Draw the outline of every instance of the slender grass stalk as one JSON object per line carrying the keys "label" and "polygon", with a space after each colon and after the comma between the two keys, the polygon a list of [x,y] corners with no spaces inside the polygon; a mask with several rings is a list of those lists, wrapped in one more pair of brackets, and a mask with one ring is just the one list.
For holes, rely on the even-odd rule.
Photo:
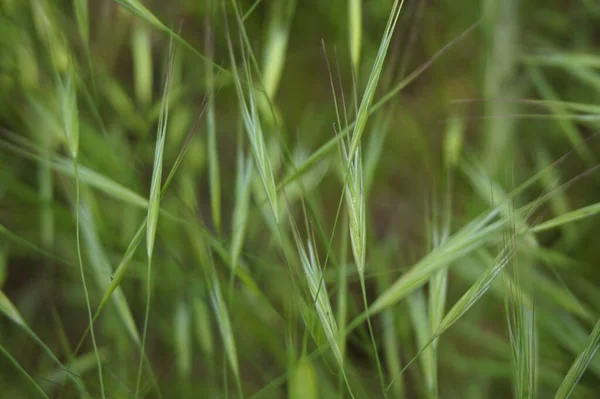
{"label": "slender grass stalk", "polygon": [[[397,327],[399,322],[398,316],[400,312],[396,309],[388,309],[383,311],[381,316],[382,322],[384,354],[386,365],[388,370],[388,378],[393,382],[389,384],[394,398],[402,398],[406,397],[405,383],[401,374],[402,369],[400,356],[401,350],[398,331]],[[377,280],[379,286],[379,290],[382,291],[390,284],[390,278],[386,273],[382,273]],[[387,264],[383,260],[391,259],[391,255],[381,260],[381,265]]]}
{"label": "slender grass stalk", "polygon": [[585,348],[575,360],[571,366],[555,395],[555,399],[566,399],[572,394],[578,382],[594,358],[595,355],[600,347],[600,320],[595,326],[588,339],[587,345]]}
{"label": "slender grass stalk", "polygon": [[[5,280],[6,282],[7,272],[7,263],[9,251],[8,248],[9,248],[9,244],[7,242],[3,242],[0,246],[0,286],[4,286]],[[0,233],[3,229],[3,227],[1,224],[0,227]]]}
{"label": "slender grass stalk", "polygon": [[253,3],[244,14],[243,17],[243,19],[244,21],[248,19],[256,9],[263,0],[255,0]]}
{"label": "slender grass stalk", "polygon": [[8,360],[30,383],[39,394],[41,396],[47,399],[51,399],[50,398],[35,380],[19,363],[1,344],[0,346],[0,351]]}
{"label": "slender grass stalk", "polygon": [[159,119],[155,151],[153,172],[149,198],[148,209],[146,233],[146,241],[148,265],[146,277],[146,306],[142,337],[142,344],[140,350],[140,358],[138,370],[134,397],[137,399],[140,390],[140,386],[145,355],[145,346],[147,335],[148,321],[150,312],[152,272],[152,258],[157,229],[160,206],[163,157],[165,145],[169,105],[169,95],[171,87],[174,56],[172,42],[169,52],[168,63],[165,82],[163,93],[161,117]]}
{"label": "slender grass stalk", "polygon": [[[516,81],[518,30],[519,32],[518,2],[511,0],[496,2],[492,0],[482,0],[482,4],[484,16],[484,34],[487,52],[483,91],[486,98],[495,98],[503,96],[518,96],[518,88]],[[501,165],[509,160],[510,143],[515,132],[515,118],[506,116],[500,119],[485,120],[485,159],[489,173],[495,177]],[[515,112],[512,104],[491,102],[486,107],[486,115],[511,115]],[[502,35],[496,34],[500,29],[503,33]]]}
{"label": "slender grass stalk", "polygon": [[[348,315],[348,267],[348,260],[347,258],[349,242],[349,236],[348,219],[346,214],[342,214],[340,248],[340,256],[338,268],[337,284],[336,313],[336,320],[339,330],[338,344],[344,360],[345,359],[347,343],[346,337],[343,333],[346,327]],[[343,375],[339,375],[339,390],[343,392],[344,386],[344,380]]]}
{"label": "slender grass stalk", "polygon": [[370,113],[371,106],[387,53],[394,31],[397,22],[405,0],[395,0],[389,15],[387,24],[374,64],[370,73],[366,88],[362,98],[361,103],[356,116],[356,121],[352,133],[351,142],[349,146],[349,152],[350,160],[352,160],[356,153],[366,126],[367,120]]}
{"label": "slender grass stalk", "polygon": [[21,246],[33,251],[45,257],[54,261],[59,262],[63,264],[70,265],[69,261],[54,254],[47,251],[28,240],[16,234],[5,226],[0,223],[0,233],[19,246]]}
{"label": "slender grass stalk", "polygon": [[[39,196],[41,204],[40,209],[40,235],[43,250],[51,252],[54,248],[55,238],[55,228],[54,213],[52,206],[54,195],[53,191],[54,181],[51,168],[49,167],[49,163],[52,153],[53,137],[48,134],[42,134],[40,138],[46,154],[45,158],[46,162],[38,165]],[[53,279],[55,266],[52,258],[47,258],[45,261],[46,273]]]}
{"label": "slender grass stalk", "polygon": [[97,89],[91,50],[90,45],[90,34],[89,11],[88,0],[73,0],[73,6],[80,38],[83,45],[85,56],[90,73],[92,89],[94,95],[97,95]]}
{"label": "slender grass stalk", "polygon": [[[207,125],[208,141],[209,173],[210,192],[212,216],[212,220],[217,233],[221,233],[221,192],[219,164],[216,131],[215,104],[215,80],[213,62],[206,61],[204,64],[205,70],[205,81],[208,92],[207,94],[208,98],[207,117],[206,121]],[[209,11],[205,19],[205,48],[208,59],[213,58],[214,52],[213,31],[211,21],[213,14],[213,1],[211,0],[208,5]]]}
{"label": "slender grass stalk", "polygon": [[[436,331],[439,327],[444,316],[447,293],[448,277],[448,268],[443,268],[431,277],[429,284],[429,319],[430,331]],[[430,392],[434,397],[438,397],[438,389],[439,385],[438,378],[438,341],[436,340],[431,345],[426,355],[430,357],[429,370],[427,370],[427,375],[430,376]],[[437,237],[439,233],[434,232],[435,237],[433,244],[436,247],[443,243],[444,238],[438,239]],[[438,230],[436,219],[434,217],[434,230]]]}
{"label": "slender grass stalk", "polygon": [[337,315],[336,320],[341,333],[339,339],[340,352],[342,353],[342,357],[345,357],[346,347],[346,338],[343,334],[347,322],[348,302],[347,260],[349,238],[348,217],[344,214],[342,221],[342,233],[340,248],[340,263],[338,272],[337,289]]}
{"label": "slender grass stalk", "polygon": [[208,262],[204,266],[208,288],[210,293],[210,299],[224,347],[227,361],[235,378],[236,387],[240,398],[243,398],[243,392],[240,374],[240,370],[237,351],[233,331],[229,314],[226,304],[222,295],[219,281],[215,269],[211,252],[206,255],[204,262]]}
{"label": "slender grass stalk", "polygon": [[[350,154],[348,148],[351,144],[342,140],[340,144],[340,156],[344,179],[344,184],[342,197],[345,198],[348,216],[351,246],[360,281],[365,311],[367,315],[367,323],[375,357],[377,364],[380,381],[383,393],[387,397],[385,387],[384,376],[372,327],[370,317],[368,317],[368,303],[364,273],[366,257],[366,198],[364,186],[362,156],[360,142],[354,154]],[[331,69],[327,61],[338,126],[342,125]],[[342,100],[344,115],[344,121],[347,127],[348,121],[345,98],[342,94]],[[340,88],[343,95],[343,88],[340,81]],[[347,141],[352,140],[354,136],[350,136]],[[356,92],[355,90],[355,103],[357,103]]]}
{"label": "slender grass stalk", "polygon": [[102,367],[102,363],[93,326],[93,319],[91,302],[86,280],[82,256],[80,232],[80,188],[78,168],[79,142],[79,119],[75,84],[71,75],[67,75],[66,80],[58,80],[58,96],[62,120],[68,149],[72,158],[72,165],[74,173],[76,194],[74,207],[76,228],[76,242],[77,256],[82,284],[87,308],[90,331],[98,368],[98,375],[102,399],[106,397]]}
{"label": "slender grass stalk", "polygon": [[[444,244],[449,237],[450,231],[452,208],[452,186],[454,170],[458,163],[460,156],[464,126],[460,119],[453,119],[447,128],[444,140],[444,163],[446,175],[446,186],[444,194],[443,213],[440,219],[436,197],[434,194],[431,229],[428,235],[431,241],[432,248],[436,248]],[[434,274],[429,283],[429,331],[436,331],[439,327],[445,314],[448,280],[448,268],[446,267]],[[429,389],[432,396],[436,398],[439,394],[438,367],[438,340],[431,343],[431,347],[423,355],[430,358],[428,364],[430,368],[426,371],[430,384]]]}
{"label": "slender grass stalk", "polygon": [[358,73],[360,65],[360,59],[362,39],[362,0],[348,0],[349,30],[349,38],[351,59],[355,71]]}
{"label": "slender grass stalk", "polygon": [[[407,299],[410,316],[414,330],[418,347],[422,348],[428,346],[428,341],[432,334],[427,312],[427,298],[422,287],[411,294]],[[424,389],[427,397],[431,397],[434,390],[434,376],[432,370],[435,369],[434,358],[430,355],[431,351],[429,349],[423,351],[423,356],[420,357],[420,365],[423,371],[424,377]],[[397,378],[402,378],[402,371],[394,377]],[[395,379],[390,383],[390,387],[395,383]]]}
{"label": "slender grass stalk", "polygon": [[88,313],[88,318],[90,330],[90,333],[97,361],[99,379],[102,398],[106,398],[102,368],[102,362],[97,344],[93,323],[93,317],[91,307],[91,303],[87,286],[83,264],[81,249],[80,228],[80,218],[79,214],[80,210],[80,188],[78,178],[78,172],[77,159],[75,156],[73,159],[74,164],[73,164],[76,183],[76,202],[75,206],[76,220],[76,231],[77,253],[78,262],[80,267],[80,272],[85,295],[86,302]]}
{"label": "slender grass stalk", "polygon": [[236,186],[235,195],[235,203],[232,220],[232,239],[230,253],[231,261],[233,266],[237,267],[242,249],[248,223],[249,213],[250,191],[253,172],[252,158],[243,154],[241,135],[238,135],[237,166]]}

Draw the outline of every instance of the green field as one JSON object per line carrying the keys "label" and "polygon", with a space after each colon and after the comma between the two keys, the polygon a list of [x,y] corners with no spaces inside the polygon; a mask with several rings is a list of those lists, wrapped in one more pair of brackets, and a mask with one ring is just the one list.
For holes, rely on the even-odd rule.
{"label": "green field", "polygon": [[0,0],[0,398],[419,398],[598,398],[600,392],[600,248],[597,228],[600,216],[600,8],[598,1],[489,0]]}

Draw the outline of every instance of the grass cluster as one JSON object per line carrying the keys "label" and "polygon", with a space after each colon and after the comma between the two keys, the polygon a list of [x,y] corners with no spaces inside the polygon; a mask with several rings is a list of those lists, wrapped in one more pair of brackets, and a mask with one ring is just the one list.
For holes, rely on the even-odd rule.
{"label": "grass cluster", "polygon": [[347,0],[177,0],[0,0],[0,396],[8,398],[412,398],[597,398],[600,381],[600,278],[595,228],[600,210],[599,193],[600,63],[597,38],[600,8],[596,2],[499,1]]}

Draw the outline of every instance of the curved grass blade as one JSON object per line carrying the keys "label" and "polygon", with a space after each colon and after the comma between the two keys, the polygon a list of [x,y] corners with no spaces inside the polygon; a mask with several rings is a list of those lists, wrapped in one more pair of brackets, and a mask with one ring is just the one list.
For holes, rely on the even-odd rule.
{"label": "curved grass blade", "polygon": [[584,219],[590,217],[594,216],[600,213],[600,203],[595,203],[566,213],[541,223],[536,226],[532,227],[531,231],[536,233],[559,227],[563,225]]}
{"label": "curved grass blade", "polygon": [[[210,199],[213,225],[218,234],[221,230],[221,193],[219,164],[216,133],[215,102],[215,96],[214,92],[215,84],[214,69],[211,62],[206,61],[204,64],[205,70],[205,81],[207,88],[208,104],[206,124],[207,122],[208,146],[209,169]],[[206,53],[209,58],[212,58],[214,53],[213,30],[211,24],[213,1],[209,1],[209,11],[205,19],[205,43]]]}
{"label": "curved grass blade", "polygon": [[574,361],[555,395],[555,399],[566,399],[572,394],[578,382],[594,358],[596,353],[600,347],[600,321],[598,321],[595,326],[588,339],[588,342],[586,347]]}
{"label": "curved grass blade", "polygon": [[39,247],[27,240],[20,236],[16,234],[6,227],[0,223],[0,234],[5,236],[19,245],[26,247],[48,258],[53,260],[58,261],[64,264],[69,264],[68,260],[64,259],[53,254]]}
{"label": "curved grass blade", "polygon": [[[110,284],[112,273],[112,269],[110,263],[98,236],[97,229],[93,220],[92,214],[86,202],[83,202],[80,207],[80,218],[84,240],[88,251],[88,258],[90,263],[93,267],[95,272],[96,281],[99,287],[105,292]],[[117,288],[113,293],[112,298],[120,318],[125,328],[134,342],[139,343],[140,339],[131,311],[121,288]]]}
{"label": "curved grass blade", "polygon": [[82,256],[80,233],[81,228],[80,215],[80,186],[78,170],[79,140],[79,111],[77,103],[77,95],[75,85],[72,76],[73,71],[68,71],[66,78],[64,80],[56,73],[57,94],[62,120],[62,125],[68,147],[72,160],[72,165],[74,174],[76,191],[74,207],[76,228],[76,249],[79,268],[86,304],[91,338],[97,362],[99,383],[102,398],[106,399],[102,366],[102,360],[100,356],[94,329],[91,302],[86,280]]}
{"label": "curved grass blade", "polygon": [[[109,178],[82,165],[78,165],[78,170],[79,180],[85,184],[100,190],[116,199],[135,205],[141,208],[147,208],[148,204],[148,200],[133,191]],[[44,157],[4,140],[0,140],[0,145],[11,151],[34,161],[49,165],[52,169],[71,177],[75,175],[73,166],[71,161],[64,157],[59,156],[55,156],[55,160],[49,160]]]}
{"label": "curved grass blade", "polygon": [[[54,354],[50,348],[45,344],[29,326],[20,314],[18,310],[1,289],[0,291],[0,313],[4,314],[8,318],[17,325],[41,347],[46,354],[59,368],[64,369],[65,368],[58,358]],[[78,388],[81,394],[85,397],[89,396],[82,382],[74,375],[72,373],[68,373],[69,377]]]}

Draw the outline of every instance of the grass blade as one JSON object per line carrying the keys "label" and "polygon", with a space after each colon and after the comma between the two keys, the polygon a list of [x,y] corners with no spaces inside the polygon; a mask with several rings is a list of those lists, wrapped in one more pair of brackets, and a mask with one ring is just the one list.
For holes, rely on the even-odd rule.
{"label": "grass blade", "polygon": [[349,25],[349,38],[351,58],[354,70],[357,72],[359,71],[362,36],[362,0],[349,0],[348,3]]}
{"label": "grass blade", "polygon": [[[66,369],[64,366],[52,351],[37,335],[30,327],[23,318],[18,310],[1,289],[0,291],[0,313],[2,313],[17,325],[41,347],[49,358],[59,367],[62,369]],[[89,396],[80,380],[71,373],[68,373],[69,377],[78,388],[81,394],[85,397]]]}
{"label": "grass blade", "polygon": [[[91,211],[85,200],[80,206],[80,218],[84,240],[87,248],[89,263],[93,266],[97,284],[104,291],[106,291],[110,283],[113,272],[104,249],[101,244]],[[129,306],[121,288],[116,288],[113,293],[112,298],[120,318],[125,328],[134,342],[140,343],[140,338]]]}
{"label": "grass blade", "polygon": [[276,0],[271,2],[269,13],[269,19],[263,61],[263,66],[264,86],[267,97],[271,102],[274,101],[285,64],[289,34],[296,6],[296,0]]}
{"label": "grass blade", "polygon": [[239,140],[237,155],[237,175],[236,180],[235,203],[232,220],[232,240],[230,252],[232,266],[237,267],[244,241],[249,214],[250,192],[253,170],[252,162],[250,156],[245,156],[241,148],[241,140]]}
{"label": "grass blade", "polygon": [[67,146],[71,155],[76,189],[75,201],[73,205],[75,216],[76,230],[75,234],[76,238],[76,249],[79,268],[86,304],[88,316],[88,321],[98,369],[98,376],[102,398],[106,399],[102,366],[102,360],[100,356],[93,326],[93,317],[90,296],[88,290],[82,257],[81,241],[80,236],[81,225],[80,216],[80,186],[78,168],[79,144],[79,111],[77,101],[77,95],[73,75],[73,71],[69,71],[64,80],[58,75],[56,75],[57,85],[57,94],[62,120],[62,124]]}
{"label": "grass blade", "polygon": [[209,286],[211,304],[215,315],[229,365],[235,378],[240,397],[243,397],[237,351],[229,314],[226,304],[222,295],[220,285],[214,266],[211,255],[209,255],[209,270],[207,278],[208,288]]}
{"label": "grass blade", "polygon": [[148,209],[146,233],[146,240],[148,264],[146,279],[146,308],[145,313],[139,364],[134,397],[137,399],[139,393],[145,355],[145,348],[149,315],[150,311],[151,291],[152,269],[152,258],[158,221],[160,206],[163,159],[166,137],[166,132],[168,120],[169,100],[169,95],[171,87],[174,57],[172,42],[169,52],[168,63],[162,101],[162,109],[158,124],[152,179],[149,198]]}
{"label": "grass blade", "polygon": [[[244,125],[252,150],[253,157],[271,207],[272,213],[277,224],[279,219],[277,191],[274,176],[273,169],[259,116],[257,112],[257,102],[251,87],[248,88],[247,99],[242,86],[242,81],[238,73],[236,68],[233,69],[234,82]],[[232,41],[228,33],[228,47],[231,63],[236,66],[236,61],[234,53]],[[249,67],[243,52],[244,66],[247,81],[251,81]]]}
{"label": "grass blade", "polygon": [[47,399],[50,399],[48,395],[44,391],[34,379],[18,362],[1,344],[0,346],[0,351],[9,361],[14,367],[18,369],[21,374],[26,378],[40,395],[41,396]]}
{"label": "grass blade", "polygon": [[[221,230],[221,193],[219,165],[216,132],[215,103],[215,96],[214,92],[215,86],[215,81],[213,63],[207,61],[204,63],[205,71],[205,80],[208,92],[207,120],[208,146],[209,168],[209,177],[211,202],[212,220],[218,234]],[[209,11],[205,20],[206,24],[205,33],[205,43],[206,53],[208,57],[213,57],[214,49],[213,36],[213,32],[211,24],[212,10],[212,1],[210,0]]]}
{"label": "grass blade", "polygon": [[391,10],[387,24],[373,67],[371,71],[363,97],[356,117],[356,121],[353,129],[351,142],[349,148],[350,160],[356,152],[366,125],[370,112],[372,103],[383,66],[395,27],[405,0],[395,0]]}
{"label": "grass blade", "polygon": [[555,399],[566,399],[572,394],[578,382],[593,359],[600,346],[600,321],[598,321],[595,326],[588,339],[588,342],[586,347],[580,354],[573,363],[561,384],[555,396]]}

